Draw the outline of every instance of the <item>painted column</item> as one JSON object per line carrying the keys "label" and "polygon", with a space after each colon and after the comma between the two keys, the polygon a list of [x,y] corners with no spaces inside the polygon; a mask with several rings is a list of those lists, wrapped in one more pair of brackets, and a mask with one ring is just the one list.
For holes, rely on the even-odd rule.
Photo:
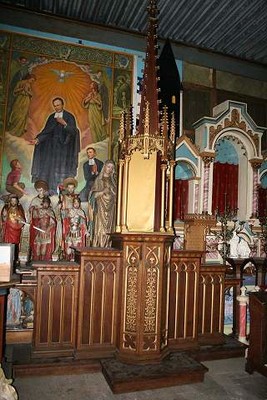
{"label": "painted column", "polygon": [[127,230],[126,222],[127,218],[127,213],[128,185],[129,184],[128,180],[128,176],[129,166],[130,156],[126,155],[128,156],[125,156],[125,163],[124,168],[123,185],[122,202],[122,232],[126,232]]}
{"label": "painted column", "polygon": [[194,213],[197,214],[198,214],[198,210],[199,198],[199,182],[197,181],[194,186],[195,186],[194,189]]}
{"label": "painted column", "polygon": [[203,210],[204,212],[208,212],[208,205],[209,181],[209,176],[210,166],[205,164],[204,169],[204,179],[203,196]]}
{"label": "painted column", "polygon": [[203,155],[202,153],[202,159],[204,163],[204,173],[203,192],[203,201],[202,212],[207,213],[208,213],[208,204],[210,192],[209,188],[210,180],[210,165],[211,163],[214,159],[214,155],[204,153]]}
{"label": "painted column", "polygon": [[167,231],[173,233],[173,227],[172,223],[173,217],[173,196],[174,178],[174,169],[176,164],[175,160],[171,160],[170,163],[170,171],[169,190],[169,210],[168,223],[168,227]]}
{"label": "painted column", "polygon": [[251,218],[257,218],[258,210],[258,189],[259,179],[259,175],[258,171],[261,165],[261,162],[258,160],[250,160],[253,170],[253,189],[252,198],[252,213]]}
{"label": "painted column", "polygon": [[121,213],[122,195],[122,186],[123,176],[124,160],[119,160],[119,164],[118,183],[118,192],[117,211],[116,228],[116,232],[121,232]]}
{"label": "painted column", "polygon": [[166,179],[166,175],[167,167],[166,163],[162,163],[161,166],[161,180],[162,178],[161,185],[161,213],[160,230],[161,232],[165,232],[165,203]]}

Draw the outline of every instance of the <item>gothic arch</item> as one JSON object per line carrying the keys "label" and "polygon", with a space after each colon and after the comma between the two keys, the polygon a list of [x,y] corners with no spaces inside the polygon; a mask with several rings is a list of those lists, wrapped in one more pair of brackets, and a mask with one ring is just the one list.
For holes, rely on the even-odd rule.
{"label": "gothic arch", "polygon": [[[237,199],[238,217],[241,219],[248,219],[252,213],[251,204],[252,206],[253,180],[253,168],[249,160],[256,158],[257,150],[254,142],[243,130],[236,128],[226,128],[221,131],[214,139],[212,146],[212,150],[216,151],[216,146],[220,140],[224,140],[229,141],[234,148],[236,152],[238,160],[238,186]],[[213,169],[214,165],[212,165],[212,173]],[[228,163],[228,160],[224,161]],[[212,180],[213,178],[213,172],[212,174]],[[216,156],[215,161],[216,163]]]}
{"label": "gothic arch", "polygon": [[[191,212],[194,212],[194,208],[196,192],[196,185],[198,185],[197,172],[197,167],[189,158],[181,157],[176,160],[177,162],[175,170],[175,187],[174,189],[175,197],[174,201],[175,219],[183,219],[184,214]],[[180,168],[182,173],[179,174],[178,168]]]}
{"label": "gothic arch", "polygon": [[258,157],[258,149],[257,149],[255,141],[246,133],[248,132],[241,130],[243,129],[232,127],[223,129],[216,134],[213,138],[213,140],[211,144],[211,150],[215,151],[215,147],[219,140],[224,138],[233,140],[233,143],[237,143],[241,145],[244,149],[246,152],[248,160]]}

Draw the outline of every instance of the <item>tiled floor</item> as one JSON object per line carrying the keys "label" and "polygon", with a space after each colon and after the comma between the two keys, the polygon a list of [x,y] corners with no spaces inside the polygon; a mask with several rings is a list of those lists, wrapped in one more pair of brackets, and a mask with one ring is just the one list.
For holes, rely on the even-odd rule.
{"label": "tiled floor", "polygon": [[251,375],[245,372],[245,358],[232,358],[224,360],[206,361],[202,363],[209,368],[202,383],[191,384],[166,388],[121,394],[113,394],[102,374],[98,372],[90,374],[74,375],[16,378],[13,383],[16,388],[19,395],[19,400],[267,400],[267,378],[255,372]]}

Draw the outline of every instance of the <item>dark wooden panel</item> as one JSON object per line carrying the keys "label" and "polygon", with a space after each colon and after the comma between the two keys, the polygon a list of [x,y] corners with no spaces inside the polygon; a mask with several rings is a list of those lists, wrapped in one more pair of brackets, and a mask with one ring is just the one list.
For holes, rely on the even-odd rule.
{"label": "dark wooden panel", "polygon": [[210,344],[223,342],[224,305],[224,291],[225,269],[224,265],[202,265],[200,271],[198,315],[199,316],[198,323],[198,337],[200,343]]}
{"label": "dark wooden panel", "polygon": [[203,253],[199,251],[173,251],[171,260],[170,273],[169,309],[169,317],[168,321],[169,331],[168,330],[169,340],[168,340],[170,348],[181,348],[197,346],[197,339],[198,307],[199,273],[201,258]]}
{"label": "dark wooden panel", "polygon": [[5,306],[5,302],[6,294],[1,294],[1,290],[0,293],[0,363],[1,363],[3,355],[4,339],[4,326],[5,312],[4,314]]}
{"label": "dark wooden panel", "polygon": [[80,286],[79,297],[79,306],[77,332],[77,345],[78,357],[90,357],[90,355],[97,356],[103,353],[108,354],[108,352],[113,353],[115,349],[117,337],[118,315],[119,315],[118,304],[119,285],[120,275],[120,252],[113,249],[87,248],[81,250],[77,250],[77,257],[81,262]]}
{"label": "dark wooden panel", "polygon": [[37,292],[35,322],[34,347],[35,356],[41,353],[50,354],[54,356],[64,354],[65,351],[70,352],[74,352],[76,337],[77,306],[78,294],[78,288],[79,266],[75,263],[38,263],[33,265],[37,270]]}
{"label": "dark wooden panel", "polygon": [[37,294],[37,308],[35,318],[35,325],[38,333],[35,339],[37,344],[48,343],[49,327],[48,328],[49,323],[49,319],[50,315],[49,316],[50,303],[49,298],[50,290],[50,286],[49,284],[50,280],[48,276],[43,276],[39,278]]}
{"label": "dark wooden panel", "polygon": [[255,370],[261,373],[267,377],[267,292],[262,291],[255,293],[250,293],[249,298],[250,324],[250,330],[249,345],[247,357],[246,370],[247,372],[251,373]]}

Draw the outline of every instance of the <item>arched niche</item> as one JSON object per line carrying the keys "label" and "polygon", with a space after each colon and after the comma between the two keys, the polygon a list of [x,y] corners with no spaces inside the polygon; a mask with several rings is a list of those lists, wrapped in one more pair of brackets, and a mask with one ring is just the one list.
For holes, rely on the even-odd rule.
{"label": "arched niche", "polygon": [[175,169],[175,186],[174,190],[175,196],[174,202],[175,206],[174,207],[175,212],[174,219],[183,219],[183,216],[185,213],[194,212],[194,206],[196,198],[196,194],[195,185],[197,181],[196,176],[197,172],[195,164],[189,159],[185,158],[180,158],[177,162]]}
{"label": "arched niche", "polygon": [[[242,220],[250,217],[252,211],[251,207],[252,203],[253,183],[253,169],[249,160],[253,158],[254,150],[251,141],[245,136],[241,130],[232,128],[228,128],[221,131],[214,141],[212,147],[215,152],[215,157],[214,162],[211,167],[212,171],[211,175],[213,180],[214,163],[218,162],[226,165],[229,164],[238,166],[237,189],[237,198],[235,206],[232,208],[238,208],[238,218]],[[228,199],[225,201],[231,204],[229,198],[235,194],[232,193],[228,193]],[[215,189],[213,185],[213,196],[215,196]],[[234,191],[236,187],[232,187],[232,191]],[[232,179],[230,175],[229,179]]]}

